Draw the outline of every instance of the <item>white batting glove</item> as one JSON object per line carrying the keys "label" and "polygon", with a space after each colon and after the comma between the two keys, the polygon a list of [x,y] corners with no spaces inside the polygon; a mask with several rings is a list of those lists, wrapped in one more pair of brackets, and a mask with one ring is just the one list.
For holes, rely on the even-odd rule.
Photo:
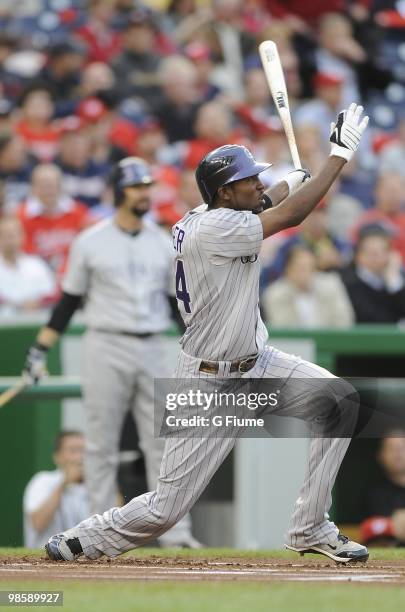
{"label": "white batting glove", "polygon": [[22,374],[23,379],[29,384],[37,384],[43,377],[47,375],[46,363],[47,359],[47,349],[41,345],[36,343],[29,348],[27,352],[24,366]]}
{"label": "white batting glove", "polygon": [[331,129],[330,142],[332,143],[330,155],[338,156],[343,158],[347,161],[349,161],[358,147],[363,133],[368,124],[369,118],[367,115],[360,121],[363,110],[363,106],[352,103],[348,109],[340,112],[336,123],[331,123]]}
{"label": "white batting glove", "polygon": [[289,195],[295,192],[303,183],[311,178],[309,171],[305,169],[299,169],[289,172],[288,174],[283,180],[288,183],[289,191]]}

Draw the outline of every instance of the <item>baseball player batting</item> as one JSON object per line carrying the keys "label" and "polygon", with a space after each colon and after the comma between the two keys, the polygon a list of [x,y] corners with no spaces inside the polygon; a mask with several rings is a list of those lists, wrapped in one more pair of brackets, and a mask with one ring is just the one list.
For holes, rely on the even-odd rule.
{"label": "baseball player batting", "polygon": [[[238,145],[226,145],[209,153],[199,164],[195,175],[205,204],[189,212],[174,228],[174,244],[176,252],[176,295],[186,326],[176,370],[178,380],[202,378],[220,391],[240,379],[291,378],[309,379],[316,388],[317,381],[338,380],[325,369],[266,345],[267,331],[260,317],[258,305],[259,269],[258,255],[263,240],[286,228],[299,225],[317,205],[357,149],[369,118],[361,118],[363,107],[352,104],[349,109],[341,112],[332,128],[330,155],[317,175],[303,184],[308,175],[304,170],[296,170],[266,193],[258,175],[271,164],[257,162],[246,148]],[[189,511],[235,443],[235,438],[218,435],[191,437],[168,437],[156,490],[135,498],[122,508],[113,508],[103,515],[92,516],[66,532],[51,537],[45,547],[51,560],[73,560],[82,555],[94,560],[104,554],[111,557],[145,544],[171,527]],[[339,467],[350,441],[349,437],[312,439],[307,473],[294,508],[286,541],[287,548],[301,553],[317,552],[342,563],[368,560],[367,548],[343,536],[328,516],[331,503],[331,491]],[[289,416],[317,410],[309,402],[289,406]],[[187,416],[192,409],[188,405],[177,410],[177,416]]]}
{"label": "baseball player batting", "polygon": [[[36,344],[29,349],[23,375],[36,382],[44,372],[47,351],[63,332],[77,307],[84,301],[87,329],[84,339],[84,361],[83,396],[87,422],[86,433],[85,475],[92,513],[101,513],[117,504],[117,472],[119,457],[119,441],[125,414],[131,410],[137,426],[141,449],[144,453],[148,486],[154,488],[157,481],[165,440],[154,437],[154,376],[169,376],[161,334],[171,325],[171,315],[180,317],[175,298],[172,313],[169,304],[173,292],[172,271],[174,255],[170,237],[158,227],[141,219],[150,207],[150,192],[153,181],[148,165],[141,158],[129,157],[119,162],[112,176],[116,212],[113,218],[100,222],[81,234],[72,245],[66,274],[63,280],[63,294],[46,327],[40,330]],[[163,536],[160,543],[166,546],[180,546],[195,547],[200,544],[191,535],[190,520],[187,515],[173,530]]]}

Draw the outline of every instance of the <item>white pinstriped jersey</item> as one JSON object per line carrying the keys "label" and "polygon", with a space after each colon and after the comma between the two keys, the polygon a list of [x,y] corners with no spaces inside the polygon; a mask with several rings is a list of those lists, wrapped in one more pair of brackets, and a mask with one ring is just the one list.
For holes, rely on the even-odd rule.
{"label": "white pinstriped jersey", "polygon": [[176,295],[180,311],[187,327],[181,342],[184,353],[207,360],[224,361],[233,360],[262,351],[268,336],[267,331],[259,313],[259,281],[260,265],[258,257],[263,238],[262,224],[258,216],[248,211],[239,211],[223,208],[208,210],[206,205],[202,205],[186,214],[173,228],[173,237],[176,254],[175,270],[176,278]]}

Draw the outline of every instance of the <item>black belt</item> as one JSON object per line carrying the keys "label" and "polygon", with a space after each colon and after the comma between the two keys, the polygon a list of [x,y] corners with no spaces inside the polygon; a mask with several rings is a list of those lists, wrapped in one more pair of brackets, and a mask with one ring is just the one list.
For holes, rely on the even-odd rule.
{"label": "black belt", "polygon": [[[239,360],[231,362],[230,369],[230,373],[238,372],[241,373],[245,373],[249,371],[255,364],[258,358],[258,355],[255,355]],[[214,374],[218,373],[220,364],[217,362],[205,361],[201,361],[199,368],[199,371],[207,373]]]}
{"label": "black belt", "polygon": [[113,330],[107,329],[93,328],[92,332],[93,331],[117,335],[122,335],[127,336],[144,339],[156,335],[155,333],[151,332],[146,332],[140,333],[122,330]]}

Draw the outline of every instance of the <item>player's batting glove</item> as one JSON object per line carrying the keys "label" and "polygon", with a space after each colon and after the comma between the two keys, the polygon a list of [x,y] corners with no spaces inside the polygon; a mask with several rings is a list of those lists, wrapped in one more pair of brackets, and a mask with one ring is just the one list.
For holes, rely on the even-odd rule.
{"label": "player's batting glove", "polygon": [[22,375],[28,384],[36,384],[47,374],[46,365],[48,348],[40,344],[36,343],[28,349]]}
{"label": "player's batting glove", "polygon": [[368,124],[369,119],[367,115],[360,121],[363,110],[362,106],[352,103],[348,109],[340,112],[336,123],[331,123],[331,129],[330,142],[332,143],[330,155],[338,156],[343,158],[347,161],[349,161],[358,147],[363,133]]}
{"label": "player's batting glove", "polygon": [[295,192],[303,183],[311,178],[310,172],[306,169],[300,169],[290,172],[283,180],[288,183],[289,191],[289,195]]}

